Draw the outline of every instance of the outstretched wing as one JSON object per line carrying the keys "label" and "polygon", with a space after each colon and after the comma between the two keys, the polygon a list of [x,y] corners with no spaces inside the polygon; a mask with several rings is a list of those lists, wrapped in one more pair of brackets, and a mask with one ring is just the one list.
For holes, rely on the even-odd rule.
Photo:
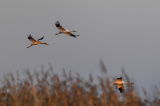
{"label": "outstretched wing", "polygon": [[28,39],[32,42],[35,42],[36,40],[30,35],[32,34],[28,35]]}
{"label": "outstretched wing", "polygon": [[43,39],[45,37],[43,36],[42,38],[38,39],[38,41]]}
{"label": "outstretched wing", "polygon": [[63,32],[67,30],[61,26],[59,21],[58,20],[55,24],[58,29]]}

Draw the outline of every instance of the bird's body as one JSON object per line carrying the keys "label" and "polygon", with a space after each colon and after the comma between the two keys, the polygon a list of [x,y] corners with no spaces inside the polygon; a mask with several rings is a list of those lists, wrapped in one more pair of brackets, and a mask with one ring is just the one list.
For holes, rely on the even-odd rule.
{"label": "bird's body", "polygon": [[28,39],[33,43],[31,45],[26,48],[28,48],[34,45],[42,44],[49,45],[47,43],[43,43],[38,40],[42,40],[44,37],[44,36],[41,38],[37,40],[34,39],[31,35],[32,34],[28,35]]}
{"label": "bird's body", "polygon": [[120,93],[123,93],[125,90],[123,84],[128,84],[126,83],[131,84],[135,84],[131,82],[126,82],[122,80],[122,77],[118,78],[117,77],[116,81],[113,82],[113,86],[116,85],[117,85],[117,87],[120,91]]}
{"label": "bird's body", "polygon": [[77,32],[73,30],[74,31],[70,31],[66,29],[61,26],[59,21],[58,20],[55,24],[58,29],[60,30],[58,34],[57,32],[56,35],[63,34],[64,34],[74,37],[80,36],[79,35],[75,35],[72,33],[70,32]]}

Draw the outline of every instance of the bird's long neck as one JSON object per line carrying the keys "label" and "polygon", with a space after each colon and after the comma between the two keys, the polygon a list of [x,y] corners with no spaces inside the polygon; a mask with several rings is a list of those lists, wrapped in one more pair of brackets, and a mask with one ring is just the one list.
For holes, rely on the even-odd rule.
{"label": "bird's long neck", "polygon": [[77,32],[75,30],[71,30],[73,31],[69,31],[72,32]]}
{"label": "bird's long neck", "polygon": [[132,82],[127,82],[123,81],[124,84],[132,84]]}
{"label": "bird's long neck", "polygon": [[125,84],[129,82],[122,81],[123,84]]}
{"label": "bird's long neck", "polygon": [[49,45],[47,43],[39,43],[42,44]]}

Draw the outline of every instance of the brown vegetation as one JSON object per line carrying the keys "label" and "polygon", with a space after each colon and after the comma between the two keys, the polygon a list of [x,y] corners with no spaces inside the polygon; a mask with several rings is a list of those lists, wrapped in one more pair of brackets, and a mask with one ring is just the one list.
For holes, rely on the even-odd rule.
{"label": "brown vegetation", "polygon": [[[145,89],[143,89],[144,93],[146,96],[146,98],[142,99],[139,95],[138,93],[132,85],[125,86],[126,90],[125,93],[119,93],[119,91],[114,87],[112,87],[112,81],[114,80],[109,77],[101,78],[103,77],[98,77],[98,83],[95,83],[93,79],[92,75],[89,75],[88,80],[83,80],[79,74],[73,76],[71,72],[67,73],[63,69],[63,77],[61,77],[53,72],[52,68],[51,68],[47,71],[35,72],[32,74],[28,71],[30,70],[25,71],[25,76],[21,79],[19,75],[20,74],[14,75],[11,73],[5,76],[4,81],[4,85],[1,87],[0,92],[0,106],[138,106],[155,105],[160,106],[160,100],[156,97],[152,101],[148,99],[147,96]],[[102,73],[106,73],[107,75],[107,71],[102,61],[100,63]],[[124,75],[126,80],[129,80],[129,78],[125,72],[126,71],[122,71],[123,75]],[[158,88],[156,88],[157,92],[159,92]]]}

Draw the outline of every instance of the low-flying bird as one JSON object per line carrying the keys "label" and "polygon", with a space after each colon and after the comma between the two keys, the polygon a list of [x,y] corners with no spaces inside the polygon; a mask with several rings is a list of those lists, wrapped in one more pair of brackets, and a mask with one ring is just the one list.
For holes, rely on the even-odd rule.
{"label": "low-flying bird", "polygon": [[58,34],[57,32],[56,35],[63,34],[65,34],[76,38],[78,36],[80,35],[75,35],[72,33],[70,32],[77,32],[75,30],[71,31],[70,31],[66,29],[61,26],[59,21],[58,20],[55,24],[58,29],[60,30]]}
{"label": "low-flying bird", "polygon": [[28,35],[28,39],[33,43],[31,45],[26,48],[28,48],[34,45],[43,44],[48,45],[50,44],[40,42],[40,39],[41,41],[44,37],[44,36],[41,38],[37,40],[34,39],[31,35],[32,34]]}
{"label": "low-flying bird", "polygon": [[113,82],[113,86],[116,85],[117,85],[118,90],[119,88],[120,93],[123,93],[125,90],[123,84],[135,84],[132,82],[126,82],[122,80],[122,77],[118,78],[117,77],[116,81]]}

